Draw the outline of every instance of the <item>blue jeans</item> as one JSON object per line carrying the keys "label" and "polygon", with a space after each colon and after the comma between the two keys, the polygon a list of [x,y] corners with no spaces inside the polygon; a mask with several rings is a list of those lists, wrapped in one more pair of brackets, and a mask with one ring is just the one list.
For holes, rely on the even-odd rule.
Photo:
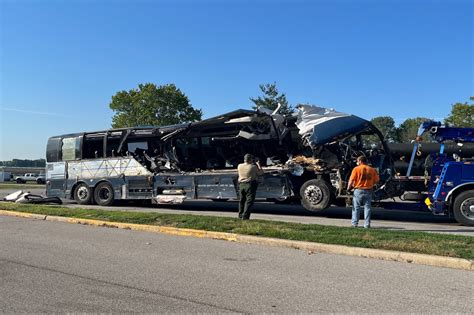
{"label": "blue jeans", "polygon": [[352,220],[352,226],[357,226],[359,221],[360,208],[364,207],[364,227],[369,229],[371,221],[370,222],[371,212],[372,190],[354,189],[353,199]]}

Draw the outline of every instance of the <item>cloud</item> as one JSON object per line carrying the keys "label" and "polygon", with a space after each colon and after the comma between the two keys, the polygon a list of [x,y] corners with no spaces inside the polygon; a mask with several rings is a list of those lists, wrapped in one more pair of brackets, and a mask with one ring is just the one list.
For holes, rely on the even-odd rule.
{"label": "cloud", "polygon": [[45,112],[29,110],[15,108],[1,107],[0,109],[3,111],[17,112],[29,114],[38,115],[56,116],[65,117],[73,117],[70,115],[66,115],[58,113],[49,112]]}

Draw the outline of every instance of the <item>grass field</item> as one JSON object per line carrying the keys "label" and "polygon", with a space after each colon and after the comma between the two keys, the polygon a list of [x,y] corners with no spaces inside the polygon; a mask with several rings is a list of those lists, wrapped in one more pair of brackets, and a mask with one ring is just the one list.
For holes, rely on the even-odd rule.
{"label": "grass field", "polygon": [[424,232],[392,231],[381,229],[372,229],[326,226],[311,224],[304,224],[257,220],[242,221],[235,218],[205,216],[181,214],[169,214],[117,211],[111,211],[75,208],[68,208],[60,206],[34,205],[24,205],[4,202],[0,202],[0,209],[50,215],[140,224],[144,224],[197,229],[211,231],[225,232],[285,239],[352,246],[357,247],[381,249],[464,258],[474,260],[474,237],[428,233]]}
{"label": "grass field", "polygon": [[16,189],[21,190],[37,188],[38,189],[44,189],[45,187],[45,185],[33,183],[19,184],[18,184],[14,182],[4,182],[0,183],[0,189]]}

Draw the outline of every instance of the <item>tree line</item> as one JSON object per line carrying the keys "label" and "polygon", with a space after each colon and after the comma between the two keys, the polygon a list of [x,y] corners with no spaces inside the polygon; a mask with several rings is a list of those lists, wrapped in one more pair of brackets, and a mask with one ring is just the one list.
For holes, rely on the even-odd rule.
{"label": "tree line", "polygon": [[[135,89],[119,91],[113,96],[109,107],[115,112],[112,118],[112,128],[120,128],[142,126],[163,126],[198,121],[202,119],[203,110],[194,108],[185,94],[173,84],[167,84],[159,86],[152,83],[141,84]],[[404,143],[409,142],[415,138],[418,128],[423,121],[430,120],[430,117],[422,117],[408,118],[397,126],[394,119],[389,116],[378,116],[371,119],[372,123],[380,130],[388,142],[395,142]],[[281,106],[279,112],[284,115],[290,115],[295,111],[295,107],[290,105],[285,94],[280,92],[275,83],[259,84],[260,95],[250,98],[254,109],[263,107],[274,111],[280,103]],[[474,127],[474,97],[470,97],[470,102],[458,103],[453,104],[449,115],[444,119],[444,123],[459,127]]]}
{"label": "tree line", "polygon": [[0,161],[0,167],[45,167],[46,163],[45,159],[38,159],[34,160],[24,159],[13,159],[10,161]]}

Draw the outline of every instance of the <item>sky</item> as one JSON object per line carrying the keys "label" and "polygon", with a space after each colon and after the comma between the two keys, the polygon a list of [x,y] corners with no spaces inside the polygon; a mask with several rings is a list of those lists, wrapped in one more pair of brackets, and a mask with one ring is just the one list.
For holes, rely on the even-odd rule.
{"label": "sky", "polygon": [[205,119],[240,108],[249,109],[252,104],[249,98],[260,95],[259,84],[276,82],[280,91],[286,94],[290,104],[308,103],[331,108],[368,119],[378,116],[392,116],[399,125],[404,119],[422,116],[440,120],[450,113],[452,103],[469,101],[474,92],[473,16],[474,0],[398,0],[334,0],[330,1],[236,0],[155,1],[83,0],[0,0],[0,160],[44,158],[47,138],[59,134],[110,129],[113,112],[109,108],[111,97],[119,91],[138,88],[138,84],[150,82],[159,85],[173,83],[186,94],[195,108],[202,108]]}

